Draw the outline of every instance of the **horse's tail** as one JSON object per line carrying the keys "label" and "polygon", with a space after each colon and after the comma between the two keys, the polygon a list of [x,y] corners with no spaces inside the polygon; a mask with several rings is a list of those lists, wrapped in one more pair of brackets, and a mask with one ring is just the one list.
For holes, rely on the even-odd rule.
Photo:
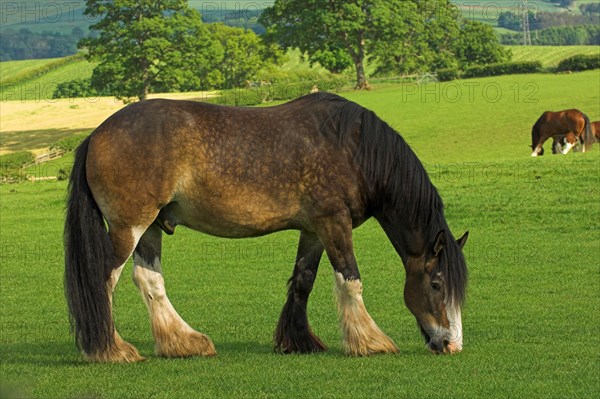
{"label": "horse's tail", "polygon": [[75,161],[70,178],[64,233],[65,257],[65,289],[72,329],[75,335],[77,346],[87,354],[92,354],[104,351],[113,344],[114,325],[112,320],[111,307],[107,290],[107,281],[115,264],[115,255],[102,214],[92,194],[86,178],[86,161],[89,144],[89,136],[76,150]]}
{"label": "horse's tail", "polygon": [[585,121],[585,129],[583,139],[584,149],[585,147],[587,151],[591,149],[591,145],[593,144],[595,140],[591,122],[589,118],[586,114],[582,114]]}

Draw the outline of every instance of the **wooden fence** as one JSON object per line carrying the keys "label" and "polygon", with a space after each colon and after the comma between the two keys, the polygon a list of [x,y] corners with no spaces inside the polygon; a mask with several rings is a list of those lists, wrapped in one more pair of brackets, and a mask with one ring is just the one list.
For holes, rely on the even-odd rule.
{"label": "wooden fence", "polygon": [[24,169],[50,161],[61,157],[66,153],[66,151],[62,149],[57,149],[59,150],[54,150],[48,153],[39,155],[35,158],[33,162],[28,163],[22,166],[22,169]]}

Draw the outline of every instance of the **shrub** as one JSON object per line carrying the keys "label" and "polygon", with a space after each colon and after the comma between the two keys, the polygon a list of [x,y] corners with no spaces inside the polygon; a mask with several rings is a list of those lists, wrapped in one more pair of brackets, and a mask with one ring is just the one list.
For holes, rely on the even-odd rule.
{"label": "shrub", "polygon": [[600,68],[600,56],[596,55],[576,55],[563,60],[559,64],[557,68],[557,72],[570,71],[582,71],[596,69]]}
{"label": "shrub", "polygon": [[20,181],[25,177],[21,170],[22,166],[26,165],[34,160],[33,154],[29,152],[24,151],[22,152],[17,152],[0,156],[0,166],[1,178],[3,182],[9,182]]}
{"label": "shrub", "polygon": [[67,168],[67,169],[60,168],[58,171],[57,176],[57,180],[60,181],[65,181],[69,179],[71,172],[71,168]]}
{"label": "shrub", "polygon": [[505,63],[477,66],[473,66],[465,69],[463,76],[465,78],[481,77],[505,75],[515,74],[538,73],[544,71],[540,61],[532,61],[530,62],[521,62]]}
{"label": "shrub", "polygon": [[443,69],[439,69],[437,72],[437,77],[439,81],[448,81],[455,80],[460,78],[460,72],[458,69],[454,68],[445,68]]}
{"label": "shrub", "polygon": [[75,134],[60,140],[52,145],[50,148],[52,150],[63,150],[69,152],[74,151],[79,145],[90,133],[82,133],[80,134]]}
{"label": "shrub", "polygon": [[107,92],[100,92],[91,86],[91,78],[87,79],[77,79],[65,82],[59,83],[55,89],[52,96],[53,99],[68,98],[74,98],[97,97],[103,95],[111,95]]}
{"label": "shrub", "polygon": [[26,151],[18,152],[2,155],[0,157],[0,165],[2,168],[11,167],[17,167],[19,168],[28,163],[33,162],[34,158],[33,154]]}

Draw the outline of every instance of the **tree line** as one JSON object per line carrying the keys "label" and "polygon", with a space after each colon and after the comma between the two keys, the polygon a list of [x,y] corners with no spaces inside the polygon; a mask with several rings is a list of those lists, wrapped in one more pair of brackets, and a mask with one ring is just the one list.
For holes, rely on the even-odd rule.
{"label": "tree line", "polygon": [[[538,30],[531,32],[531,39],[532,45],[554,46],[558,45],[562,46],[575,45],[600,45],[600,25],[585,25],[581,26],[561,26]],[[523,41],[523,33],[515,33],[513,34],[504,34],[501,38],[501,43],[507,45],[520,45]]]}
{"label": "tree line", "polygon": [[90,82],[92,89],[124,99],[134,97],[144,100],[150,92],[202,90],[206,89],[240,87],[248,80],[254,79],[258,71],[282,63],[286,49],[297,48],[313,63],[318,63],[333,73],[354,70],[357,89],[369,88],[365,68],[369,62],[376,66],[376,74],[399,75],[507,61],[511,55],[501,46],[491,26],[463,19],[448,0],[309,0],[278,0],[263,12],[258,21],[267,30],[260,36],[247,29],[204,23],[199,12],[189,7],[186,0],[141,0],[134,2],[127,0],[87,0],[84,14],[97,22],[90,27],[94,35],[81,39],[79,47],[86,50],[88,60],[98,63]]}
{"label": "tree line", "polygon": [[18,30],[10,29],[4,30],[0,36],[0,61],[5,61],[29,59],[58,58],[74,54],[77,52],[77,44],[85,34],[81,28],[76,27],[68,34],[63,34],[56,32],[33,32],[26,28],[22,28]]}
{"label": "tree line", "polygon": [[[529,11],[528,16],[531,33],[532,45],[600,45],[600,29],[598,23],[600,16],[600,3],[591,3],[579,5],[582,15],[576,15],[565,12],[537,12]],[[523,40],[521,31],[522,27],[522,17],[515,13],[509,11],[500,13],[497,26],[515,31],[515,33],[508,33],[501,35],[501,43],[507,45],[517,45],[522,44]]]}
{"label": "tree line", "polygon": [[[528,11],[529,26],[531,30],[540,30],[553,27],[572,26],[589,25],[598,24],[600,16],[600,3],[581,4],[582,15],[576,15],[566,12],[538,12]],[[500,13],[497,22],[499,27],[505,28],[511,30],[520,31],[522,27],[522,14],[507,11]]]}

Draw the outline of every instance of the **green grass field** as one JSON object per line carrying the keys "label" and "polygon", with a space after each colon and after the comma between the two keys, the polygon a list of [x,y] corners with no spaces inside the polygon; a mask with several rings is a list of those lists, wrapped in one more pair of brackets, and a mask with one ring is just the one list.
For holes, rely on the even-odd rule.
{"label": "green grass field", "polygon": [[[496,26],[498,17],[501,12],[511,11],[514,14],[520,14],[521,0],[482,0],[476,1],[450,0],[462,11],[462,15],[466,18],[490,24]],[[570,11],[557,5],[560,1],[552,2],[543,0],[539,1],[530,0],[527,7],[534,12],[573,12],[579,14],[578,4],[583,3],[579,0],[576,6],[570,8]]]}
{"label": "green grass field", "polygon": [[[532,122],[546,109],[581,108],[594,120],[600,119],[600,70],[576,74],[509,76],[415,87],[407,86],[344,94],[371,109],[399,130],[424,162],[446,205],[448,222],[455,234],[471,231],[465,251],[470,270],[469,296],[463,314],[465,351],[455,356],[432,356],[425,349],[414,320],[401,300],[404,274],[400,260],[376,223],[370,221],[355,231],[355,249],[365,287],[364,298],[372,316],[400,347],[400,354],[351,359],[343,355],[333,299],[331,265],[324,259],[309,305],[309,317],[314,330],[331,349],[322,355],[285,356],[272,353],[271,336],[285,297],[285,284],[292,270],[298,233],[286,232],[255,239],[228,240],[211,237],[180,228],[174,236],[164,238],[163,257],[167,289],[174,306],[191,325],[211,336],[220,354],[215,358],[162,359],[152,356],[153,344],[146,310],[126,271],[115,296],[115,318],[121,335],[139,348],[148,361],[132,365],[86,364],[77,352],[70,336],[62,285],[63,265],[62,229],[66,182],[47,182],[0,185],[0,317],[1,333],[0,398],[182,398],[215,397],[248,398],[376,397],[453,398],[594,398],[600,389],[600,333],[600,284],[597,261],[600,250],[600,146],[595,145],[591,153],[530,158],[529,139]],[[462,96],[455,102],[450,91],[462,87]],[[491,90],[502,92],[497,100]]]}
{"label": "green grass field", "polygon": [[34,59],[32,60],[8,61],[0,62],[0,83],[9,80],[18,74],[26,73],[32,71],[36,70],[57,59]]}
{"label": "green grass field", "polygon": [[[57,85],[61,83],[77,79],[83,79],[90,78],[96,63],[91,63],[84,59],[78,59],[78,60],[51,68],[46,72],[38,76],[31,78],[27,77],[13,81],[8,85],[0,87],[0,95],[1,101],[40,101],[52,98],[53,93]],[[0,63],[1,78],[3,81],[10,80],[19,76],[27,75],[27,69],[31,72],[63,59],[59,59],[37,60],[9,61]]]}
{"label": "green grass field", "polygon": [[513,61],[540,61],[546,69],[547,68],[555,67],[564,59],[577,55],[600,55],[600,46],[506,46],[513,52]]}

